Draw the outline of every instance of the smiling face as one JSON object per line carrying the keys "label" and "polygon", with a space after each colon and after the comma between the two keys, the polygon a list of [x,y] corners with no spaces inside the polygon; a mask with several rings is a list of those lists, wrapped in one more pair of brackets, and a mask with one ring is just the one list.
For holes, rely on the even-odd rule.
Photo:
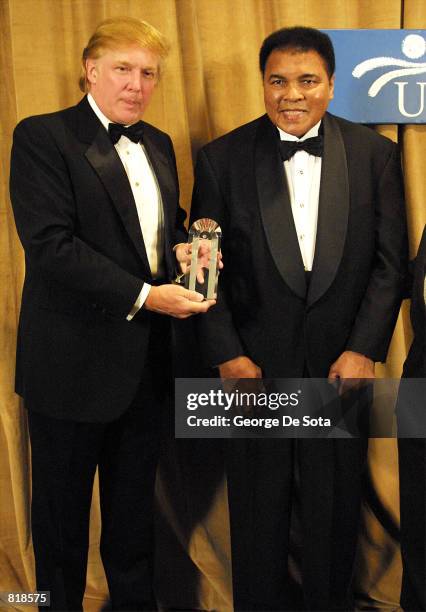
{"label": "smiling face", "polygon": [[317,51],[311,50],[305,52],[294,49],[276,49],[270,54],[266,63],[263,79],[264,97],[266,112],[273,123],[284,131],[300,138],[310,130],[323,117],[334,94],[334,75],[330,78],[326,70],[324,61]]}
{"label": "smiling face", "polygon": [[160,58],[154,53],[148,49],[137,46],[132,46],[115,49],[106,49],[98,59],[87,59],[86,64],[87,79],[89,86],[89,90],[99,108],[110,121],[127,125],[137,122],[141,117],[149,103],[158,79]]}

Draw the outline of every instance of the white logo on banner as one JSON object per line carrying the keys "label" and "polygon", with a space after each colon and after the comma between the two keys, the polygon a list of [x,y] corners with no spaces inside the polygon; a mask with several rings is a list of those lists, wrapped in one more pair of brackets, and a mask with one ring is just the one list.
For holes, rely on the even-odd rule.
{"label": "white logo on banner", "polygon": [[[404,99],[405,88],[409,81],[394,81],[396,78],[426,73],[426,62],[422,63],[389,57],[376,57],[363,61],[354,68],[352,75],[356,78],[360,78],[368,72],[375,69],[393,66],[398,68],[385,73],[373,82],[368,91],[368,95],[374,98],[385,85],[393,80],[398,89],[398,108],[401,114],[406,117],[416,117],[422,114],[424,110],[424,96],[426,82],[415,82],[420,88],[420,98],[419,111],[412,113],[407,112]],[[403,39],[402,46],[402,51],[404,55],[412,60],[422,57],[426,52],[426,41],[421,35],[415,34],[410,34]]]}

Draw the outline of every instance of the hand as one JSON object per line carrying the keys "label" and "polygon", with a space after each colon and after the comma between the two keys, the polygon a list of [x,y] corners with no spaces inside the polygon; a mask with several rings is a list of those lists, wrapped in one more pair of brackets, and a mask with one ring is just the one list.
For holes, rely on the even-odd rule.
{"label": "hand", "polygon": [[[210,240],[201,240],[199,244],[197,260],[197,281],[202,284],[204,281],[204,268],[208,269],[210,261],[211,245]],[[190,269],[192,250],[192,244],[186,243],[179,243],[175,248],[175,253],[176,259],[179,264],[182,273],[185,274]],[[222,255],[219,251],[217,254],[218,269],[223,269]]]}
{"label": "hand", "polygon": [[374,362],[364,355],[353,351],[344,351],[339,357],[331,366],[328,376],[329,381],[334,380],[342,380],[339,392],[342,393],[349,389],[357,387],[363,379],[375,379],[374,366]]}
{"label": "hand", "polygon": [[203,295],[197,292],[188,290],[178,285],[166,284],[159,286],[152,286],[146,299],[144,304],[144,308],[151,311],[175,317],[175,318],[184,319],[194,314],[207,312],[210,307],[216,303],[215,300],[204,300]]}
{"label": "hand", "polygon": [[251,359],[245,356],[240,356],[219,365],[219,372],[222,380],[230,379],[251,378],[262,378],[262,371]]}
{"label": "hand", "polygon": [[[264,391],[261,369],[249,358],[245,356],[240,356],[219,365],[219,372],[223,383],[223,387],[226,392],[230,393],[238,390],[241,394],[245,393],[250,395],[259,393]],[[249,404],[239,404],[239,408],[235,409],[235,413],[247,416],[255,416],[256,411],[255,408]]]}

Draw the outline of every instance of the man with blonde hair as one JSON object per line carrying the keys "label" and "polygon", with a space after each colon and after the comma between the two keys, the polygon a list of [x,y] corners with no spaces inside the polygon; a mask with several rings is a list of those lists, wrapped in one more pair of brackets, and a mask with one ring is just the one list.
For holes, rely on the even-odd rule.
{"label": "man with blonde hair", "polygon": [[112,610],[151,610],[156,608],[152,587],[152,509],[161,413],[167,404],[171,383],[170,344],[170,316],[181,318],[207,311],[213,302],[203,302],[201,295],[168,282],[176,274],[175,265],[186,263],[187,249],[174,152],[169,136],[140,119],[148,105],[159,78],[160,66],[169,49],[162,35],[152,26],[135,18],[112,18],[99,25],[83,52],[83,74],[79,84],[87,94],[77,106],[51,114],[24,119],[15,130],[11,166],[11,195],[17,229],[26,254],[26,276],[23,291],[17,354],[16,387],[28,411],[33,471],[32,527],[38,591],[50,591],[52,610],[81,610],[86,578],[90,508],[94,475],[98,466],[102,520],[101,553],[109,588]]}

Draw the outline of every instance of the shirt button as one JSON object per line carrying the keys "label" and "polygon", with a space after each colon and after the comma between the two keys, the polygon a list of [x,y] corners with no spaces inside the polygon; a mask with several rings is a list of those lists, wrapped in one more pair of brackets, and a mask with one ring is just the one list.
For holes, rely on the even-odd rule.
{"label": "shirt button", "polygon": [[126,152],[126,155],[129,155],[130,154],[129,150],[124,151]]}
{"label": "shirt button", "polygon": [[302,234],[299,236],[300,240],[303,240],[305,236],[306,235]]}
{"label": "shirt button", "polygon": [[303,169],[301,169],[298,171],[300,175],[303,175],[304,173]]}
{"label": "shirt button", "polygon": [[140,186],[140,183],[139,182],[135,182],[135,186],[138,187]]}
{"label": "shirt button", "polygon": [[299,207],[300,205],[300,208],[304,208],[304,203],[300,203]]}

